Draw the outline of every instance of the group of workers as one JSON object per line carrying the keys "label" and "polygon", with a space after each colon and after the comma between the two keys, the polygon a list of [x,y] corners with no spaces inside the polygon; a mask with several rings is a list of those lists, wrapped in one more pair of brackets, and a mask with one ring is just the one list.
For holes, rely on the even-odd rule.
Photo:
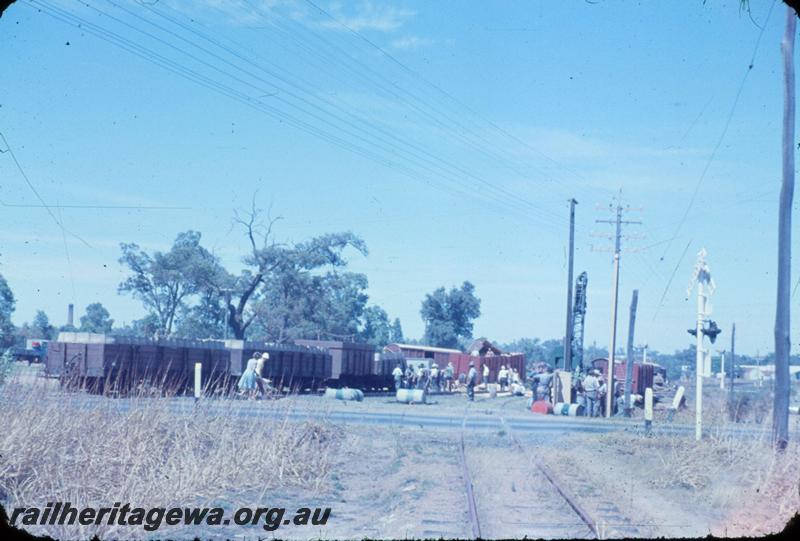
{"label": "group of workers", "polygon": [[[428,365],[425,361],[414,366],[413,363],[408,363],[404,371],[401,362],[397,364],[392,373],[396,390],[403,389],[421,389],[426,391],[451,392],[456,389],[456,379],[455,368],[452,362],[448,362],[447,366],[442,369],[435,362]],[[520,376],[516,368],[501,365],[497,375],[497,381],[500,387],[500,391],[507,391],[514,385],[521,385]],[[474,391],[478,384],[478,375],[474,361],[470,361],[467,374],[458,374],[458,385],[466,388],[468,399],[474,401]],[[484,386],[488,382],[491,374],[488,365],[484,364],[482,381]]]}
{"label": "group of workers", "polygon": [[454,386],[454,381],[455,369],[451,361],[445,368],[440,369],[437,363],[433,363],[429,366],[425,363],[420,363],[415,367],[409,362],[403,371],[402,363],[398,363],[392,372],[395,386],[395,390],[404,389],[421,389],[427,392],[433,390],[441,392],[445,391],[449,392],[453,390]]}

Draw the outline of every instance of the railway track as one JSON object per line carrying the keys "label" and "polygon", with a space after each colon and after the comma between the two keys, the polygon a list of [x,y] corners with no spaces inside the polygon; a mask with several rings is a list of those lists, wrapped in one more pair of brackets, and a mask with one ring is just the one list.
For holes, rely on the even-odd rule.
{"label": "railway track", "polygon": [[587,470],[577,468],[568,468],[556,473],[539,458],[528,452],[502,416],[500,420],[512,444],[522,456],[526,457],[529,463],[541,473],[569,507],[591,531],[593,537],[598,539],[619,538],[644,538],[657,536],[652,524],[636,522],[626,515],[608,495],[587,479]]}
{"label": "railway track", "polygon": [[[579,507],[554,476],[547,476],[542,470],[529,467],[526,461],[520,461],[516,452],[512,455],[503,452],[507,447],[507,441],[494,439],[494,444],[501,444],[500,448],[486,447],[467,450],[466,424],[468,415],[464,415],[459,442],[459,455],[465,495],[467,500],[467,513],[472,539],[517,538],[525,536],[532,538],[601,538],[595,524],[586,512]],[[556,492],[550,489],[548,485],[556,485]]]}

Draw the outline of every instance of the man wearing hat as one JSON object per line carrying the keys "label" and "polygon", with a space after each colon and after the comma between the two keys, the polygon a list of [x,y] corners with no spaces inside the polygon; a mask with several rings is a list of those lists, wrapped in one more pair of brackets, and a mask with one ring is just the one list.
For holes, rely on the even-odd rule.
{"label": "man wearing hat", "polygon": [[469,365],[469,369],[466,380],[467,390],[467,396],[469,401],[474,401],[474,391],[477,380],[477,372],[475,368],[474,361],[470,360]]}
{"label": "man wearing hat", "polygon": [[596,417],[599,413],[600,388],[599,371],[596,369],[591,369],[583,381],[583,387],[585,395],[586,405],[586,415],[592,417]]}
{"label": "man wearing hat", "polygon": [[258,388],[261,393],[262,397],[266,396],[266,390],[270,385],[270,381],[262,376],[263,372],[263,368],[265,363],[269,358],[269,354],[264,351],[257,360],[255,371],[256,375],[256,381]]}

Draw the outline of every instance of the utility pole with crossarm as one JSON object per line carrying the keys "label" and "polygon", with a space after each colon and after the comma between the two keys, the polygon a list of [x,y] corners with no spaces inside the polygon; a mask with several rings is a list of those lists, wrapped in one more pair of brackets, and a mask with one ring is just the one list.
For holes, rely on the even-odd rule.
{"label": "utility pole with crossarm", "polygon": [[606,418],[610,418],[613,414],[614,394],[615,390],[614,385],[617,314],[618,302],[619,273],[622,231],[622,225],[628,225],[641,224],[641,221],[622,220],[624,212],[634,210],[629,206],[622,206],[621,189],[616,199],[608,207],[616,216],[613,220],[596,220],[597,223],[613,224],[615,228],[614,243],[612,304],[611,321],[611,334],[608,364],[608,380],[605,413]]}

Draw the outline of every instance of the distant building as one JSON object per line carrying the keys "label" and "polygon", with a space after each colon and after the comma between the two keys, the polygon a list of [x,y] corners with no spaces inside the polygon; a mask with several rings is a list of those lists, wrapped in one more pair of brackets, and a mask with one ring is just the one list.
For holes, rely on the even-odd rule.
{"label": "distant building", "polygon": [[[762,365],[738,365],[737,367],[742,379],[750,381],[769,380],[773,380],[775,376],[775,366],[772,364],[766,364]],[[800,378],[800,366],[793,365],[789,367],[790,376],[797,379]]]}

